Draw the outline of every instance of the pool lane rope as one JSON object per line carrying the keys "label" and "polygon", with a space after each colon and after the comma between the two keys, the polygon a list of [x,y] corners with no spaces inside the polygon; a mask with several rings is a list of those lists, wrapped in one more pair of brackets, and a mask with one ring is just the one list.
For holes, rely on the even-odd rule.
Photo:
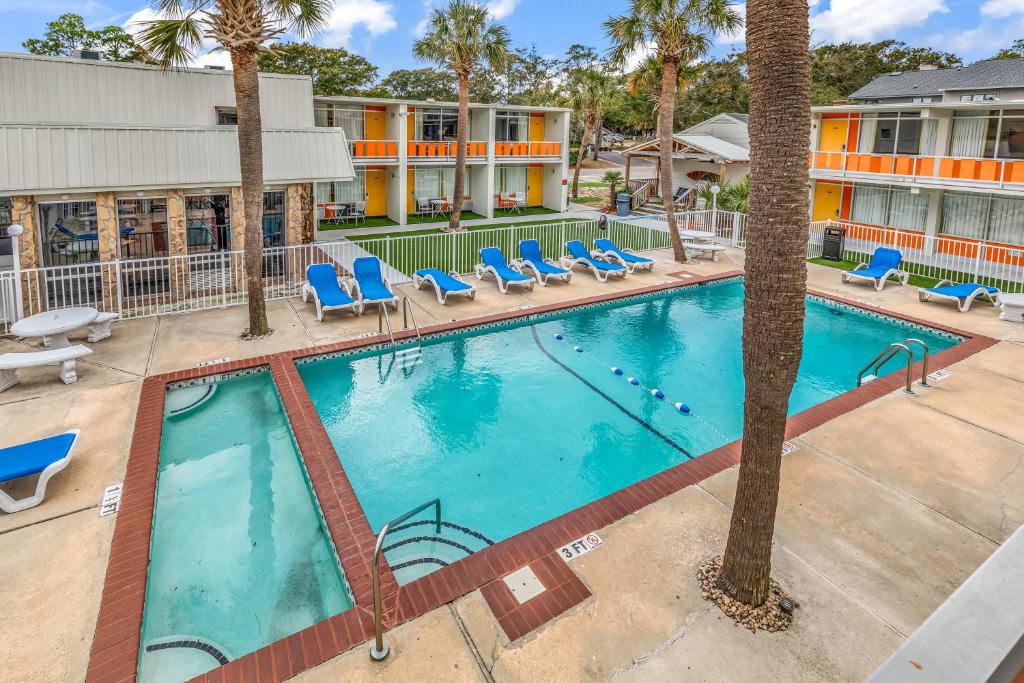
{"label": "pool lane rope", "polygon": [[[693,411],[687,403],[681,401],[675,402],[670,400],[661,388],[644,386],[638,378],[627,375],[624,369],[618,366],[610,365],[586,352],[586,349],[578,345],[573,345],[573,350],[588,360],[598,365],[604,369],[609,369],[614,375],[625,378],[630,385],[635,386],[647,392],[656,400],[665,401],[673,406],[676,412],[694,418],[722,439],[727,444],[730,440],[722,431]],[[567,341],[564,334],[555,332],[554,339],[559,342]]]}

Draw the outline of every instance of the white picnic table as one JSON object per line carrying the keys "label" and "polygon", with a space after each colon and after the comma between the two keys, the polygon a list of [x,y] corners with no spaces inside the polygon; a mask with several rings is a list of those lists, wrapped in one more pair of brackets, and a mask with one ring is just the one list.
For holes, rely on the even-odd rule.
{"label": "white picnic table", "polygon": [[690,239],[700,241],[713,241],[716,237],[716,233],[709,231],[682,229],[678,231],[682,239]]}
{"label": "white picnic table", "polygon": [[92,307],[72,307],[45,311],[22,319],[11,325],[11,331],[16,335],[22,337],[43,337],[44,345],[56,349],[71,346],[66,334],[72,331],[91,324],[99,317],[99,311]]}
{"label": "white picnic table", "polygon": [[996,296],[1002,312],[998,315],[1000,319],[1016,322],[1024,322],[1024,293],[1002,293]]}

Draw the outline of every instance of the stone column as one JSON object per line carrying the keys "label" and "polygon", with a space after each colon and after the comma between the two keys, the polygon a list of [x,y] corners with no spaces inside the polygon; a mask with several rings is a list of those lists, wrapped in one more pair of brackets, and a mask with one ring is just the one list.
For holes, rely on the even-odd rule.
{"label": "stone column", "polygon": [[168,274],[170,280],[169,293],[173,302],[182,302],[187,299],[189,290],[189,271],[186,256],[188,252],[187,231],[187,223],[185,213],[185,194],[183,189],[169,189],[166,194],[168,254],[171,258]]}
{"label": "stone column", "polygon": [[[18,239],[20,268],[25,269],[36,268],[41,265],[39,250],[40,246],[39,225],[37,207],[34,196],[12,196],[12,222],[23,226],[24,231]],[[23,307],[22,314],[26,316],[40,312],[48,307],[44,278],[23,274],[21,287]]]}
{"label": "stone column", "polygon": [[313,193],[311,184],[288,184],[286,191],[286,245],[306,244],[313,241]]}
{"label": "stone column", "polygon": [[[115,196],[113,192],[98,192],[96,198],[98,249],[100,263],[107,263],[117,260],[120,256],[120,239]],[[119,285],[117,278],[117,272],[115,266],[102,266],[100,274],[102,285],[102,303],[99,307],[103,310],[110,311],[118,311]]]}
{"label": "stone column", "polygon": [[235,251],[244,251],[245,245],[246,220],[244,210],[244,199],[241,187],[232,187],[230,193],[230,215],[231,249]]}

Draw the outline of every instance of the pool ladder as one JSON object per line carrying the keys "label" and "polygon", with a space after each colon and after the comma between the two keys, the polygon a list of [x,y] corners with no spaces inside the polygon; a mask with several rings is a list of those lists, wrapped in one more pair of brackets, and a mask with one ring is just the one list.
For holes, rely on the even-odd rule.
{"label": "pool ladder", "polygon": [[379,561],[385,538],[391,529],[406,521],[412,517],[431,507],[435,507],[435,515],[436,533],[441,534],[441,503],[439,498],[435,498],[386,523],[378,534],[371,564],[374,614],[375,638],[370,647],[370,656],[375,661],[381,661],[389,655],[389,647],[383,642],[382,602],[380,584]]}
{"label": "pool ladder", "polygon": [[870,362],[862,368],[857,377],[857,386],[859,387],[866,383],[875,380],[884,365],[893,358],[901,353],[905,353],[907,357],[904,392],[912,395],[912,371],[914,363],[913,354],[911,350],[911,345],[919,345],[923,351],[921,386],[929,387],[927,380],[930,351],[928,345],[920,339],[912,338],[905,340],[901,343],[893,343],[888,346]]}
{"label": "pool ladder", "polygon": [[[417,345],[421,344],[422,338],[421,331],[415,316],[414,303],[407,295],[402,298],[403,330],[410,329],[409,324],[410,319],[417,338]],[[393,329],[387,309],[387,305],[382,303],[378,307],[378,333],[383,334],[386,325],[391,347],[395,347],[397,343],[394,336]]]}

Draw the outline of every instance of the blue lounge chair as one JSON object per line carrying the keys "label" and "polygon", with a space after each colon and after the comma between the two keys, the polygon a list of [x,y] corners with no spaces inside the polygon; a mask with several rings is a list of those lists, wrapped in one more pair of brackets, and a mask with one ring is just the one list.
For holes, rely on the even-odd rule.
{"label": "blue lounge chair", "polygon": [[480,250],[481,263],[477,264],[474,269],[477,278],[481,280],[489,273],[495,277],[499,290],[506,295],[511,285],[526,287],[532,290],[535,283],[534,278],[520,272],[508,264],[501,250],[496,247],[485,247]]}
{"label": "blue lounge chair", "polygon": [[448,296],[454,294],[464,295],[471,300],[475,299],[476,287],[464,281],[456,270],[447,274],[437,268],[428,268],[415,271],[413,278],[414,286],[419,290],[424,283],[432,286],[438,301],[442,305],[446,304]]}
{"label": "blue lounge chair", "polygon": [[364,306],[368,303],[376,303],[382,305],[390,303],[394,309],[398,309],[398,298],[390,289],[390,284],[382,273],[380,258],[372,256],[354,258],[353,267],[353,274],[359,299]]}
{"label": "blue lounge chair", "polygon": [[79,430],[73,429],[62,434],[27,443],[0,449],[0,484],[22,477],[39,474],[34,495],[17,501],[4,492],[0,490],[0,509],[8,513],[15,513],[35,506],[42,502],[47,484],[50,478],[69,464],[73,448],[79,436]]}
{"label": "blue lounge chair", "polygon": [[904,286],[908,283],[909,273],[899,269],[903,257],[899,250],[881,247],[876,249],[869,264],[860,263],[852,270],[842,273],[842,282],[847,283],[854,279],[870,281],[877,291],[881,291],[890,277],[897,277]]}
{"label": "blue lounge chair", "polygon": [[957,302],[958,308],[961,313],[967,312],[976,298],[984,297],[994,306],[998,305],[997,295],[1001,292],[998,288],[974,283],[956,283],[951,280],[941,280],[933,288],[919,288],[919,300],[923,302],[929,301],[933,297],[952,300]]}
{"label": "blue lounge chair", "polygon": [[563,266],[571,269],[573,266],[580,265],[592,272],[600,282],[606,282],[609,276],[613,274],[624,278],[629,270],[625,266],[615,263],[609,263],[595,259],[587,250],[581,241],[575,240],[566,243],[566,249],[570,255],[562,257],[561,262]]}
{"label": "blue lounge chair", "polygon": [[533,239],[519,241],[520,258],[513,261],[513,265],[522,270],[529,269],[533,271],[533,275],[542,286],[546,286],[547,280],[552,277],[560,278],[567,283],[571,280],[571,271],[556,265],[553,259],[543,257],[538,240]]}
{"label": "blue lounge chair", "polygon": [[339,280],[333,265],[325,263],[307,265],[306,272],[307,282],[302,285],[302,298],[305,303],[311,294],[316,306],[317,321],[322,321],[324,312],[331,310],[351,310],[354,315],[361,315],[363,311],[363,305],[352,297],[350,288],[347,282]]}
{"label": "blue lounge chair", "polygon": [[639,256],[628,250],[619,249],[610,239],[605,238],[595,239],[595,246],[604,260],[610,263],[618,263],[624,266],[632,273],[638,268],[640,268],[650,271],[654,268],[655,260]]}

